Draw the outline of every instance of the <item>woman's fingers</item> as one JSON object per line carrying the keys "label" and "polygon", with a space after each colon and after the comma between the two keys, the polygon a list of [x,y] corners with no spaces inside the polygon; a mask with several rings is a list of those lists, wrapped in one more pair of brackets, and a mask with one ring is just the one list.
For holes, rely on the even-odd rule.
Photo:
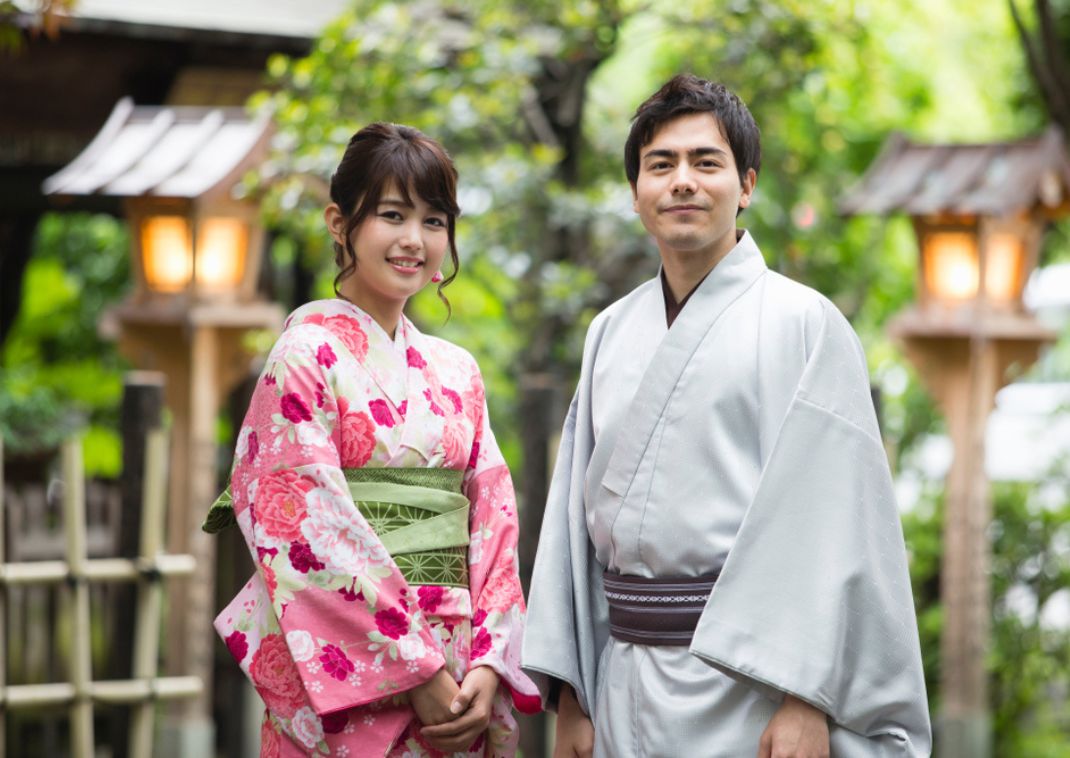
{"label": "woman's fingers", "polygon": [[421,734],[427,739],[437,739],[457,736],[469,730],[476,729],[481,731],[489,725],[489,713],[480,708],[473,708],[455,719],[446,723],[422,727]]}

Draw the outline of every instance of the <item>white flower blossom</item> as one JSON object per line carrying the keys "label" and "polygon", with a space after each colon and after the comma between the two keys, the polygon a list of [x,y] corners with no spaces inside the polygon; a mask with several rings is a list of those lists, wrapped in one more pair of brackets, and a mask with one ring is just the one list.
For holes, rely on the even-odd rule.
{"label": "white flower blossom", "polygon": [[313,658],[316,648],[315,642],[311,634],[305,630],[294,630],[286,634],[286,641],[292,657],[295,662],[303,662],[308,661]]}
{"label": "white flower blossom", "polygon": [[417,633],[410,632],[398,640],[398,646],[399,652],[402,658],[407,661],[414,661],[425,656],[426,649],[423,641]]}
{"label": "white flower blossom", "polygon": [[317,714],[309,706],[304,706],[295,713],[290,724],[294,737],[307,749],[314,749],[324,737],[321,720]]}
{"label": "white flower blossom", "polygon": [[310,424],[299,424],[297,428],[297,437],[298,441],[302,446],[315,447],[325,447],[328,443],[328,438],[325,429],[318,424]]}

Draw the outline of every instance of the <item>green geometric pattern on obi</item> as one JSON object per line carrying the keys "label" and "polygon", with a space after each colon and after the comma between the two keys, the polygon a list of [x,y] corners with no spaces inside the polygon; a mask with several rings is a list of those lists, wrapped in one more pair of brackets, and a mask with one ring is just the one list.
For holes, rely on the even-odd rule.
{"label": "green geometric pattern on obi", "polygon": [[[469,502],[462,494],[463,471],[433,468],[361,468],[342,469],[355,504],[395,561],[404,578],[411,584],[468,587]],[[206,532],[215,533],[236,523],[229,488],[214,502],[202,527]]]}
{"label": "green geometric pattern on obi", "polygon": [[388,469],[349,469],[345,472],[355,504],[390,553],[402,574],[410,584],[468,587],[469,502],[460,492],[464,472],[446,469]]}

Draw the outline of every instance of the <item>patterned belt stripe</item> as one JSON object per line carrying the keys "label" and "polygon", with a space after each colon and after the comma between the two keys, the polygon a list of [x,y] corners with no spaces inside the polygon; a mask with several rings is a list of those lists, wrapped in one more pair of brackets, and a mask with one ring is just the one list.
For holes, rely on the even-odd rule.
{"label": "patterned belt stripe", "polygon": [[705,575],[697,577],[659,579],[607,573],[603,576],[604,591],[609,605],[610,634],[616,639],[637,644],[685,646],[689,645],[702,612],[717,579],[717,575]]}

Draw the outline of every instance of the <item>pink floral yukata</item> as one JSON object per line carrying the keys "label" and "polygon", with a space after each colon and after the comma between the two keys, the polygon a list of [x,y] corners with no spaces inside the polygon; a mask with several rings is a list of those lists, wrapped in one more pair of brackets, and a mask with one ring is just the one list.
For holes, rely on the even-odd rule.
{"label": "pink floral yukata", "polygon": [[[518,738],[511,707],[529,712],[539,709],[538,692],[518,667],[525,608],[517,571],[518,524],[512,480],[489,427],[481,375],[472,356],[450,343],[423,335],[403,316],[393,340],[368,314],[342,299],[308,303],[291,314],[260,379],[238,439],[231,487],[237,520],[251,548],[258,572],[217,618],[215,627],[268,706],[262,730],[261,756],[440,756],[419,738],[419,725],[405,692],[429,679],[443,665],[458,682],[473,665],[490,665],[501,677],[489,729],[463,756],[513,756]],[[463,491],[470,501],[469,587],[410,586],[351,497],[342,469],[362,467],[428,467],[464,470]]]}

